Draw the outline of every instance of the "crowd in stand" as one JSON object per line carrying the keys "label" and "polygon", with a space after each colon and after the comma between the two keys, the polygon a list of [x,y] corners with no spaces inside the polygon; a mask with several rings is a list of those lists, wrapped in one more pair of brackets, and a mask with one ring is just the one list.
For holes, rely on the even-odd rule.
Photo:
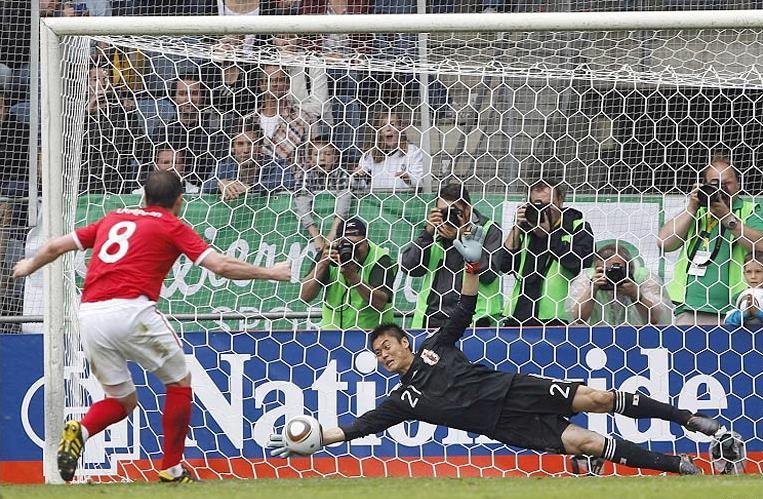
{"label": "crowd in stand", "polygon": [[[348,222],[353,197],[370,192],[415,193],[422,190],[430,161],[409,134],[419,87],[415,75],[270,65],[264,64],[202,61],[95,43],[90,53],[80,193],[141,194],[143,182],[151,169],[172,170],[182,177],[186,193],[216,195],[226,202],[242,197],[290,191],[295,214],[318,252],[317,263],[303,282],[302,299],[312,301],[324,290],[324,326],[363,327],[384,317],[392,303],[392,274],[395,258],[380,242],[368,241],[363,221]],[[413,321],[415,327],[435,327],[445,322],[458,297],[462,261],[451,245],[459,230],[474,224],[487,227],[477,325],[663,324],[672,322],[673,303],[678,324],[720,323],[744,285],[743,274],[763,230],[760,208],[734,197],[739,188],[731,161],[716,157],[705,171],[706,182],[717,181],[728,195],[722,206],[699,205],[696,188],[686,211],[660,231],[660,245],[665,252],[684,248],[673,283],[665,286],[619,241],[599,243],[579,211],[564,206],[566,190],[561,181],[544,177],[533,184],[508,234],[473,207],[467,190],[460,184],[444,185],[420,235],[400,255],[401,270],[425,281]],[[23,54],[16,58],[4,53],[0,70],[0,157],[4,170],[0,208],[2,315],[21,315],[21,285],[7,278],[9,267],[24,254],[29,188],[28,65]],[[41,16],[122,15],[220,15],[416,13],[416,0],[85,0],[78,2],[41,0]],[[328,53],[357,53],[380,44],[401,55],[416,54],[416,39],[410,35],[328,35],[306,39],[247,37],[224,39],[222,45],[253,49],[267,45],[282,51],[295,44]],[[451,115],[448,92],[437,77],[429,79],[429,113],[436,122]],[[314,196],[325,190],[336,195],[335,217],[328,231],[321,231],[313,213]],[[504,0],[481,0],[472,10],[503,11],[514,8]],[[428,1],[429,12],[454,12],[461,5],[451,0]],[[515,276],[515,290],[504,299],[498,276],[505,273]],[[340,241],[350,244],[354,256],[349,263],[340,260]],[[622,278],[613,281],[612,267],[623,272]],[[691,221],[707,219],[701,231]],[[348,304],[361,312],[345,315]],[[373,268],[362,271],[367,257]],[[719,241],[712,249],[705,241]]]}

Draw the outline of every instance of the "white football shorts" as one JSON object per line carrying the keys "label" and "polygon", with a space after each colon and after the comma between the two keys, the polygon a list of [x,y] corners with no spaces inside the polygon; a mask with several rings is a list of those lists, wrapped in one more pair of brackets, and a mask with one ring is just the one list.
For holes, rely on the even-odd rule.
{"label": "white football shorts", "polygon": [[131,299],[114,299],[100,302],[82,303],[79,311],[80,333],[91,371],[109,396],[120,398],[128,395],[135,390],[127,364],[127,360],[136,362],[147,371],[156,375],[165,385],[177,382],[184,378],[188,373],[181,343],[175,332],[166,319],[156,307],[156,303],[145,297]]}

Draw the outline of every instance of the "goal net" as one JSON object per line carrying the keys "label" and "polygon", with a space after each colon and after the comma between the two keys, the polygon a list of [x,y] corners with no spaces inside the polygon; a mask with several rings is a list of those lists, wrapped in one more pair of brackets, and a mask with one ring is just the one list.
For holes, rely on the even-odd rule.
{"label": "goal net", "polygon": [[[599,315],[581,319],[570,297],[581,281],[566,275],[570,292],[549,299],[566,326],[480,329],[467,332],[461,345],[469,358],[498,369],[585,381],[596,388],[645,391],[652,397],[717,416],[747,444],[747,470],[760,472],[763,447],[760,375],[763,344],[750,330],[718,327],[676,328],[668,288],[680,253],[662,254],[657,244],[661,225],[685,209],[689,193],[715,155],[726,155],[740,176],[740,199],[754,201],[761,185],[760,155],[763,39],[759,28],[652,29],[635,15],[611,18],[631,25],[618,31],[582,28],[592,17],[572,15],[555,29],[523,30],[498,13],[463,17],[475,30],[454,29],[452,16],[436,16],[416,33],[406,29],[407,16],[375,21],[360,17],[366,33],[356,28],[325,28],[326,17],[295,18],[300,30],[313,21],[319,34],[295,34],[274,18],[276,35],[212,35],[206,26],[242,23],[240,19],[161,20],[171,31],[184,22],[183,35],[123,35],[116,26],[108,35],[60,36],[62,129],[50,129],[62,138],[61,201],[62,234],[98,218],[112,209],[140,207],[145,176],[153,169],[173,169],[181,175],[185,190],[182,218],[220,251],[264,266],[289,257],[295,264],[291,283],[227,281],[194,266],[182,256],[163,285],[160,309],[169,314],[183,341],[194,381],[195,404],[185,456],[203,477],[427,475],[487,476],[572,473],[573,463],[560,457],[511,448],[481,436],[421,423],[404,423],[382,434],[331,447],[309,458],[271,459],[264,448],[269,433],[294,414],[313,413],[326,427],[344,423],[374,407],[398,381],[376,365],[361,328],[322,327],[323,293],[308,302],[301,284],[334,232],[337,219],[356,217],[366,222],[368,239],[388,252],[393,263],[378,286],[390,290],[391,313],[398,323],[412,327],[418,296],[431,290],[428,306],[446,303],[454,289],[442,289],[423,275],[438,268],[421,260],[416,272],[405,266],[405,250],[420,237],[443,184],[464,183],[474,208],[503,232],[490,254],[500,253],[532,186],[563,180],[564,205],[580,211],[593,237],[575,272],[589,283],[606,245],[625,250],[651,300],[620,311],[617,292],[593,293]],[[162,386],[133,365],[141,406],[125,421],[88,441],[80,479],[151,479],[161,450]],[[88,253],[63,261],[63,297],[51,299],[63,322],[65,417],[77,417],[103,394],[89,369],[78,338],[77,304]],[[599,415],[574,419],[597,431],[616,434],[662,452],[688,452],[709,463],[708,441],[668,423]],[[514,295],[516,269],[496,269],[494,326]],[[357,315],[359,302],[344,299],[341,307]],[[606,466],[601,473],[634,473],[629,468]],[[718,312],[722,318],[735,302],[729,296]],[[506,31],[495,30],[495,18],[508,21]],[[537,308],[543,297],[530,293],[528,300]],[[427,334],[413,327],[416,346]],[[717,300],[708,286],[705,306]],[[134,20],[134,27],[159,20]],[[532,325],[522,318],[511,325]]]}

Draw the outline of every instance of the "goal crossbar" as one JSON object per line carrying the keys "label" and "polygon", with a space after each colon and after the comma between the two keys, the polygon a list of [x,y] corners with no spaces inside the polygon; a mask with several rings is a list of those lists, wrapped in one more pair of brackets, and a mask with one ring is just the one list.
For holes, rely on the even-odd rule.
{"label": "goal crossbar", "polygon": [[123,35],[233,35],[278,33],[311,34],[321,33],[460,32],[594,31],[725,29],[751,29],[763,27],[763,10],[735,10],[729,11],[619,12],[447,14],[410,14],[406,15],[376,14],[341,16],[306,15],[302,16],[231,16],[129,17],[78,17],[41,19],[42,29],[48,29],[59,36],[73,35],[92,36],[116,34]]}

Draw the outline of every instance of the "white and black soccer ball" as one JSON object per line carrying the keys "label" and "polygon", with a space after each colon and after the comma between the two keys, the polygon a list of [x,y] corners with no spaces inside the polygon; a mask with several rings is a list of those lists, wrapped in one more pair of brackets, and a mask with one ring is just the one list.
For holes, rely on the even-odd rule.
{"label": "white and black soccer ball", "polygon": [[[736,308],[745,312],[751,305],[759,310],[763,310],[763,288],[750,288],[741,292],[737,298],[736,303]],[[750,296],[752,299],[750,302]]]}
{"label": "white and black soccer ball", "polygon": [[302,415],[289,419],[283,429],[283,439],[288,449],[294,453],[302,455],[310,455],[322,448],[322,428],[319,422],[315,418],[306,415]]}

